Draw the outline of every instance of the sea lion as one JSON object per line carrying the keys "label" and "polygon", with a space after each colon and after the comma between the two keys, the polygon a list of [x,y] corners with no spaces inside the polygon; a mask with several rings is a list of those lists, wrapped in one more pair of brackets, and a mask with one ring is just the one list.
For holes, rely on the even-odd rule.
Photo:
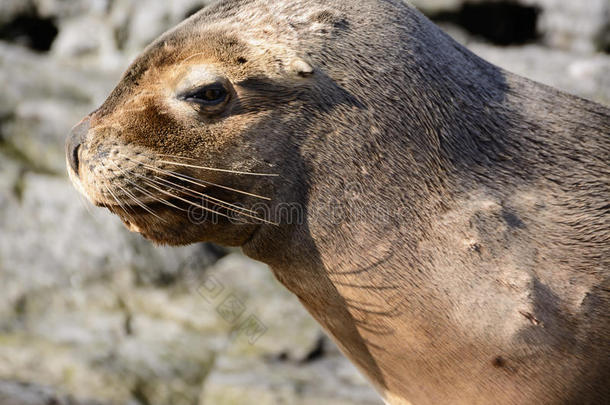
{"label": "sea lion", "polygon": [[228,0],[211,5],[159,38],[134,62],[104,104],[75,127],[67,142],[67,157],[71,179],[95,205],[108,207],[133,230],[158,243],[176,245],[207,241],[242,247],[246,254],[268,264],[279,281],[292,291],[390,404],[600,404],[609,398],[610,319],[609,292],[610,109],[511,74],[477,57],[450,38],[414,8],[398,0],[310,0],[288,1]]}

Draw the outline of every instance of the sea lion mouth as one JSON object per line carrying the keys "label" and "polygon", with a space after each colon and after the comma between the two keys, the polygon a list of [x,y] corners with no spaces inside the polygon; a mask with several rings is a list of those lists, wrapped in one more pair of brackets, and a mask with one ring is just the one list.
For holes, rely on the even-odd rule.
{"label": "sea lion mouth", "polygon": [[145,199],[139,199],[132,194],[125,199],[115,199],[111,201],[99,201],[95,203],[96,206],[105,208],[119,217],[130,230],[144,234],[143,229],[154,222],[160,225],[172,223],[177,216],[181,216],[185,220],[194,225],[201,225],[208,221],[214,224],[226,222],[238,224],[253,224],[272,223],[264,215],[241,204],[231,199],[231,191],[218,187],[210,186],[205,189],[205,193],[197,193],[185,191],[174,191],[170,196],[159,193],[155,195],[151,194]]}
{"label": "sea lion mouth", "polygon": [[[150,200],[140,205],[132,201],[128,203],[115,201],[112,203],[98,202],[94,205],[105,208],[117,216],[129,231],[136,233],[153,242],[159,244],[181,245],[191,243],[194,237],[199,241],[209,241],[223,234],[230,246],[239,246],[243,244],[241,237],[250,240],[250,233],[259,228],[263,224],[276,224],[268,219],[262,214],[244,207],[238,203],[227,203],[227,192],[223,190],[214,190],[210,188],[206,194],[219,201],[200,200],[187,194],[182,194],[175,197],[160,199],[156,201]],[[246,227],[234,227],[242,225]]]}
{"label": "sea lion mouth", "polygon": [[126,213],[129,215],[144,215],[151,212],[159,212],[165,209],[172,209],[168,204],[174,205],[179,204],[180,200],[171,198],[162,201],[164,202],[152,201],[148,202],[142,201],[141,205],[134,203],[113,203],[97,202],[93,205],[100,208],[105,208],[117,215],[123,215]]}

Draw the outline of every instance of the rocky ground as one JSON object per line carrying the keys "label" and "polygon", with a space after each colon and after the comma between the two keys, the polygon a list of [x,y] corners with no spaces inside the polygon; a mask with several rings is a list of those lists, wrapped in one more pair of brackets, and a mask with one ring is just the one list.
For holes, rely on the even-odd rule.
{"label": "rocky ground", "polygon": [[[212,405],[237,404],[378,404],[382,403],[349,362],[343,358],[293,296],[276,283],[268,269],[234,251],[203,244],[184,248],[159,248],[126,231],[115,217],[87,206],[66,180],[62,144],[71,126],[103,100],[129,62],[150,40],[201,6],[206,1],[80,0],[3,0],[0,6],[0,130],[0,405],[50,404]],[[571,0],[523,0],[520,4],[535,4],[544,10],[537,39],[498,48],[489,38],[473,36],[473,27],[462,23],[458,12],[463,2],[457,0],[419,1],[452,35],[485,58],[512,71],[603,103],[610,104],[610,56],[603,52],[604,2],[594,14],[589,8],[576,14]],[[572,15],[573,24],[549,23],[561,20],[560,16]]]}

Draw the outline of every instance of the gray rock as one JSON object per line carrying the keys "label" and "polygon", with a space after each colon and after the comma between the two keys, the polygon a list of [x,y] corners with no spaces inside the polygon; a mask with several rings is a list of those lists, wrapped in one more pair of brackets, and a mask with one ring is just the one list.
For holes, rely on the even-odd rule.
{"label": "gray rock", "polygon": [[55,40],[53,46],[53,51],[56,56],[63,59],[74,58],[94,58],[98,61],[103,61],[103,67],[117,67],[118,64],[123,62],[123,59],[119,53],[113,28],[108,22],[104,15],[91,14],[87,14],[82,16],[66,19],[61,22],[59,35]]}
{"label": "gray rock", "polygon": [[56,393],[50,388],[27,383],[22,383],[10,381],[0,381],[0,404],[5,405],[59,405],[102,405],[102,403],[90,401],[80,401],[70,397],[61,396]]}
{"label": "gray rock", "polygon": [[222,404],[241,405],[251,405],[255,400],[258,405],[316,405],[320,404],[335,405],[380,405],[384,403],[367,383],[351,363],[341,356],[337,356],[306,364],[290,363],[271,363],[253,362],[249,364],[242,363],[240,367],[229,367],[219,362],[206,381],[201,399],[200,405]]}
{"label": "gray rock", "polygon": [[570,93],[602,103],[610,106],[610,57],[602,54],[586,55],[555,50],[536,45],[531,45],[520,47],[499,48],[487,45],[471,43],[470,48],[482,57],[510,71]]}
{"label": "gray rock", "polygon": [[[0,242],[0,272],[3,277],[4,305],[9,306],[22,297],[42,289],[75,286],[110,275],[116,270],[130,268],[141,283],[154,283],[170,274],[179,272],[194,255],[201,257],[201,245],[179,248],[156,248],[140,236],[128,233],[117,218],[102,210],[87,207],[71,185],[63,179],[45,175],[25,174],[20,180],[21,196],[14,195],[15,185],[7,182],[6,189],[2,190],[2,209],[0,213],[0,226],[3,230]],[[209,264],[214,255],[208,255],[208,263],[202,258],[202,265]]]}
{"label": "gray rock", "polygon": [[[0,404],[23,405],[53,400],[60,404],[91,404],[74,398],[92,398],[104,404],[249,404],[255,401],[261,404],[380,404],[378,396],[328,339],[319,352],[322,331],[292,294],[279,285],[267,267],[247,259],[236,251],[218,260],[225,253],[206,245],[177,248],[155,247],[137,235],[128,233],[118,219],[104,210],[89,207],[66,180],[63,144],[70,127],[103,102],[132,58],[154,37],[209,0],[152,1],[132,0],[3,0],[0,4],[0,24],[29,7],[35,7],[40,15],[56,18],[60,31],[51,52],[39,55],[0,41],[0,254]],[[610,103],[610,59],[607,55],[569,52],[538,46],[500,48],[482,44],[459,28],[448,26],[449,33],[484,57],[512,71],[588,98]],[[595,22],[603,4],[596,0],[578,10],[566,0],[522,0],[543,4],[546,12]],[[545,35],[552,44],[551,32],[575,32],[563,46],[579,49],[576,41],[588,41],[594,30],[568,26],[569,18],[555,24],[549,19]],[[431,11],[459,8],[464,0],[416,0]],[[25,380],[34,384],[13,383]]]}
{"label": "gray rock", "polygon": [[[514,0],[513,3],[528,6],[534,6],[540,10],[538,21],[537,31],[541,34],[545,43],[552,47],[579,52],[593,52],[600,49],[607,49],[609,43],[607,37],[610,30],[610,2],[606,0],[590,0],[585,3],[580,1],[566,0]],[[435,15],[441,12],[456,12],[465,4],[490,3],[498,0],[410,0],[414,5],[429,15]]]}
{"label": "gray rock", "polygon": [[525,3],[529,3],[539,6],[543,11],[540,17],[538,30],[542,33],[547,44],[553,47],[568,49],[579,52],[594,52],[604,45],[597,43],[604,32],[610,30],[610,2],[606,0],[590,0],[586,2],[559,0],[521,0]]}
{"label": "gray rock", "polygon": [[[24,299],[14,324],[5,326],[0,334],[0,378],[40,382],[84,398],[95,398],[107,402],[144,399],[151,404],[191,404],[199,398],[207,398],[203,403],[222,404],[239,395],[243,404],[256,395],[273,399],[292,398],[288,403],[379,404],[378,397],[348,361],[331,349],[329,358],[305,363],[299,362],[314,345],[320,335],[320,329],[299,304],[297,300],[274,281],[268,268],[234,253],[211,267],[200,277],[194,276],[181,288],[161,289],[139,285],[130,271],[118,270],[101,280],[81,280],[78,285],[47,287]],[[255,340],[239,326],[251,315],[256,315],[265,326],[265,332]],[[228,319],[222,308],[228,297],[233,297],[243,304],[242,320]],[[208,288],[211,281],[223,287],[218,294]],[[288,354],[278,360],[280,352]]]}
{"label": "gray rock", "polygon": [[111,0],[29,0],[35,7],[39,15],[44,17],[65,18],[70,18],[78,15],[102,13],[110,7]]}
{"label": "gray rock", "polygon": [[56,173],[65,173],[64,152],[64,144],[65,138],[72,126],[104,100],[120,73],[119,71],[110,73],[76,68],[41,55],[34,54],[16,46],[7,45],[0,42],[0,85],[3,90],[0,96],[0,130],[2,142],[17,150],[38,167]]}
{"label": "gray rock", "polygon": [[0,24],[3,24],[8,21],[12,20],[15,16],[23,13],[31,7],[31,2],[27,0],[3,0],[0,4]]}
{"label": "gray rock", "polygon": [[[364,404],[381,404],[379,397],[358,372],[338,351],[334,345],[327,340],[326,356],[309,362],[303,361],[316,346],[323,332],[294,296],[276,281],[267,267],[236,254],[225,257],[208,270],[198,291],[200,295],[215,311],[220,320],[231,327],[232,337],[224,350],[218,353],[215,364],[204,385],[201,404],[250,404],[254,397],[259,404],[327,404],[331,405]],[[244,326],[248,319],[255,319],[259,329],[253,332]],[[240,314],[234,320],[232,313]],[[226,309],[237,308],[234,312]]]}

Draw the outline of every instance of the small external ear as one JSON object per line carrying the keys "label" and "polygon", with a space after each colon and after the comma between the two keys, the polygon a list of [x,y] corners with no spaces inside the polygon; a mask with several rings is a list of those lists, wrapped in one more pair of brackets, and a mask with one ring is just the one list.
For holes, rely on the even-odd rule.
{"label": "small external ear", "polygon": [[296,74],[301,77],[308,77],[313,75],[314,71],[313,67],[303,59],[297,57],[292,61],[291,66],[292,71]]}

